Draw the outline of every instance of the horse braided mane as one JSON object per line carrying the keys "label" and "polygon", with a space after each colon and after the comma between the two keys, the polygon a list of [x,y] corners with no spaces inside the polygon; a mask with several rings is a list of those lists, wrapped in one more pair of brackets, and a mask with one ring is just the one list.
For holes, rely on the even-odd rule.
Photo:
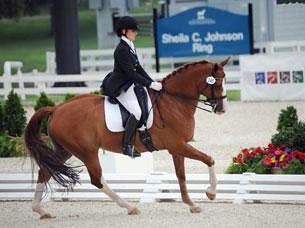
{"label": "horse braided mane", "polygon": [[209,63],[209,62],[205,60],[200,60],[202,61],[198,61],[190,63],[185,64],[172,72],[173,73],[168,74],[165,78],[163,78],[162,82],[164,82],[169,79],[173,77],[178,74],[179,74],[183,71],[190,67],[198,64],[202,64]]}

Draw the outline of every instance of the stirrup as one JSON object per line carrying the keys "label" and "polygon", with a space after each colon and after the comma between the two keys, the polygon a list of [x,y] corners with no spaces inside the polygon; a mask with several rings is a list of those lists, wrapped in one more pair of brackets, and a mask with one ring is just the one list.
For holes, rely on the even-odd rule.
{"label": "stirrup", "polygon": [[123,154],[126,155],[127,155],[133,158],[140,157],[141,155],[141,153],[140,153],[135,150],[134,149],[132,145],[126,145],[128,146],[123,146]]}

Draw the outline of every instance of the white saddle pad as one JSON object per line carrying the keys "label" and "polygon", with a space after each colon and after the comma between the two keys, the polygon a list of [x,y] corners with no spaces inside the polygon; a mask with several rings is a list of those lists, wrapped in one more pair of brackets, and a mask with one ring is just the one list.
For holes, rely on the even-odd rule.
{"label": "white saddle pad", "polygon": [[[121,132],[125,130],[123,126],[123,124],[120,109],[118,104],[114,104],[110,103],[107,96],[105,96],[104,106],[105,114],[105,119],[107,128],[112,132]],[[141,115],[139,106],[136,96],[134,92],[134,85],[133,85],[125,92],[124,92],[117,98],[120,102],[129,112],[134,114],[137,118]],[[151,127],[153,123],[153,110],[151,110],[148,117],[147,124],[147,129],[151,128]],[[148,101],[148,110],[150,110],[152,106],[152,104],[149,96],[145,87],[145,91],[147,95]],[[144,129],[143,125],[140,129]]]}

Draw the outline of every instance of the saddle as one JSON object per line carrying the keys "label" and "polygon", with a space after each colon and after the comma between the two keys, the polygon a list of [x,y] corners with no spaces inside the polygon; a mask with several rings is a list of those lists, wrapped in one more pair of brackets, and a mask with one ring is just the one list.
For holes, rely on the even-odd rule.
{"label": "saddle", "polygon": [[[153,121],[153,112],[151,108],[152,106],[150,98],[147,93],[146,89],[141,86],[136,85],[132,88],[132,93],[130,93],[130,96],[136,96],[138,100],[135,105],[139,105],[141,109],[141,117],[137,125],[137,130],[139,134],[141,141],[148,151],[153,151],[158,150],[154,146],[150,134],[147,129],[151,128]],[[113,132],[124,132],[126,123],[130,115],[130,113],[120,101],[116,98],[105,96],[104,107],[105,113],[105,117],[106,125],[109,130]],[[126,99],[127,102],[129,100],[128,93]],[[134,99],[134,97],[130,97],[130,99]]]}

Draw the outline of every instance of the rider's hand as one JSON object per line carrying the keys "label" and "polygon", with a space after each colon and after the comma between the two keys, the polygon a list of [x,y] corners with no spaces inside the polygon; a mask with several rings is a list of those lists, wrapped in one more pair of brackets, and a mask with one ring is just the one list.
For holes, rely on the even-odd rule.
{"label": "rider's hand", "polygon": [[150,88],[154,90],[159,91],[162,89],[162,83],[154,81],[152,82],[151,83]]}

